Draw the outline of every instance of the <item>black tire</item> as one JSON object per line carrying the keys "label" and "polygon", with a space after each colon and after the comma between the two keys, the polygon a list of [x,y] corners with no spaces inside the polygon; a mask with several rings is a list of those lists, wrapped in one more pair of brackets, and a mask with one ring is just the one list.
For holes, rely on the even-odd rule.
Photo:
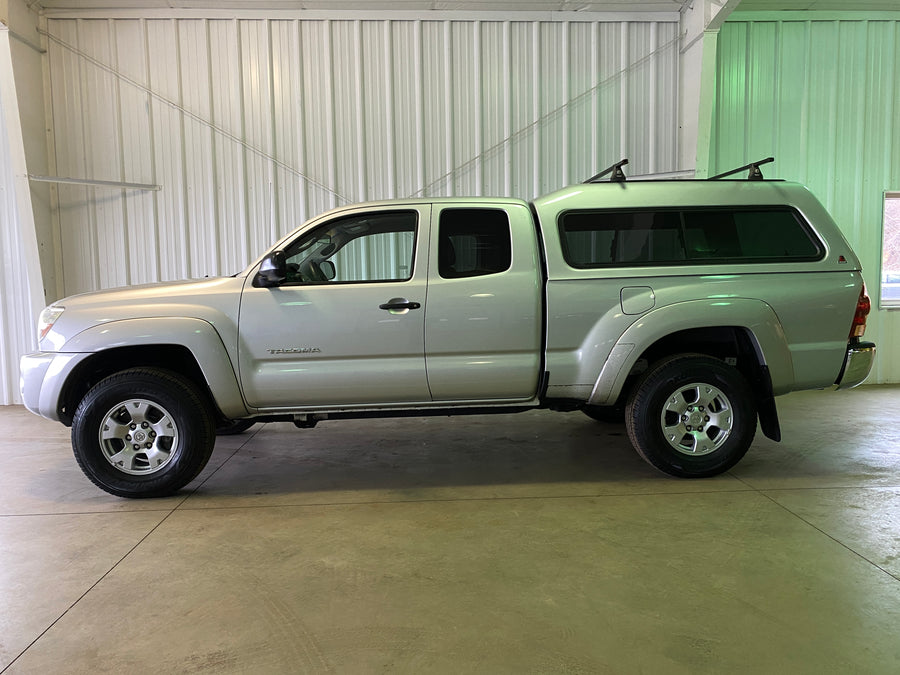
{"label": "black tire", "polygon": [[238,435],[246,431],[255,424],[254,420],[242,419],[244,420],[231,420],[225,424],[216,428],[215,432],[217,436]]}
{"label": "black tire", "polygon": [[615,404],[611,406],[599,406],[589,405],[582,408],[582,412],[589,417],[600,422],[611,424],[624,424],[626,411],[624,405]]}
{"label": "black tire", "polygon": [[738,370],[717,359],[703,355],[686,354],[669,358],[655,365],[639,380],[629,397],[626,410],[626,428],[631,442],[643,459],[663,472],[677,477],[694,478],[714,476],[732,468],[746,453],[754,438],[757,421],[756,401],[750,386]]}
{"label": "black tire", "polygon": [[136,368],[119,372],[102,380],[90,390],[77,407],[72,423],[72,445],[77,462],[87,477],[103,490],[121,497],[137,498],[166,496],[176,492],[196,477],[207,463],[215,443],[215,425],[209,401],[192,382],[172,372],[153,368]]}

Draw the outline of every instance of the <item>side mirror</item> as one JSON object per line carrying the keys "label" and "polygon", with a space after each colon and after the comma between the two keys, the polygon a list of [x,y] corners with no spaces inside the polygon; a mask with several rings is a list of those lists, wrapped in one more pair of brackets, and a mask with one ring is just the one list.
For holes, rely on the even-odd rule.
{"label": "side mirror", "polygon": [[335,279],[336,275],[336,269],[334,264],[331,260],[327,260],[319,263],[319,268],[327,281],[331,281]]}
{"label": "side mirror", "polygon": [[286,258],[284,252],[279,250],[271,253],[264,258],[256,275],[253,281],[253,287],[263,287],[261,288],[278,286],[286,279],[287,273]]}

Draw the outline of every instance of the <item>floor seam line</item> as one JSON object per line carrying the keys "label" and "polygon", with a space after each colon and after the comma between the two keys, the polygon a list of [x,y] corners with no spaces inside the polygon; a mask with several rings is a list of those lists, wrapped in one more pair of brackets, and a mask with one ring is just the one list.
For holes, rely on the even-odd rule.
{"label": "floor seam line", "polygon": [[[151,535],[173,514],[180,504],[171,510],[147,532],[107,570],[102,574],[58,616],[45,628],[8,664],[0,671],[0,675],[10,668],[45,635],[87,596],[93,590],[119,566]],[[186,495],[181,502],[187,499]]]}
{"label": "floor seam line", "polygon": [[149,509],[129,509],[107,510],[85,511],[67,511],[43,513],[0,514],[0,519],[49,517],[64,516],[112,515],[125,514],[147,514],[171,512],[171,508],[151,508]]}
{"label": "floor seam line", "polygon": [[852,554],[870,565],[895,581],[900,582],[900,576],[893,573],[874,561],[862,554],[797,513],[764,492],[760,492],[764,497],[783,510],[834,542]]}
{"label": "floor seam line", "polygon": [[178,505],[174,509],[179,509],[188,499],[196,494],[198,490],[210,480],[214,476],[230,461],[243,449],[245,448],[262,429],[266,425],[263,425],[247,436],[243,442],[228,455],[221,464],[212,471],[190,491]]}
{"label": "floor seam line", "polygon": [[246,504],[230,506],[179,506],[179,511],[203,511],[249,509],[293,508],[376,505],[469,502],[558,500],[567,499],[597,499],[631,497],[656,497],[702,495],[714,495],[758,493],[757,489],[746,489],[705,491],[627,493],[611,494],[589,494],[485,497],[451,498],[412,499],[398,500],[373,500],[341,502],[290,503],[274,504]]}

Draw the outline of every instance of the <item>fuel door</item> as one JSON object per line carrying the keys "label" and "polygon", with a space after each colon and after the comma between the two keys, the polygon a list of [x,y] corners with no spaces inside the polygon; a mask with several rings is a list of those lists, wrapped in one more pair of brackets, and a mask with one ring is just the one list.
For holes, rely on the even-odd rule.
{"label": "fuel door", "polygon": [[653,308],[655,304],[655,294],[652,288],[647,286],[623,287],[620,292],[620,300],[623,313],[627,315],[636,315],[644,313]]}

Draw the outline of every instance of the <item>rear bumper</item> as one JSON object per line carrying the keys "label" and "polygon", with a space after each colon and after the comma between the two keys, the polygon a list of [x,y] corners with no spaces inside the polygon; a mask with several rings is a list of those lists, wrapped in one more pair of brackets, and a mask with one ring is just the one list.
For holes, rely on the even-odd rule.
{"label": "rear bumper", "polygon": [[866,379],[870,372],[873,364],[876,351],[876,344],[869,342],[860,342],[848,346],[842,369],[835,383],[838,389],[848,389],[859,385]]}

